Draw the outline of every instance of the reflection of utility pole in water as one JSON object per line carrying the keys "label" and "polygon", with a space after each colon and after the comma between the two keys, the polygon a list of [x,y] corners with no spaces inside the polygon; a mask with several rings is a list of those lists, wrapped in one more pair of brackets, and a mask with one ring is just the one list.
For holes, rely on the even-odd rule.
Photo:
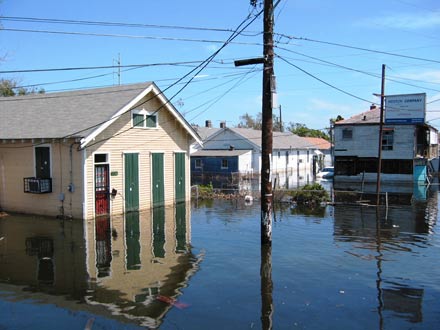
{"label": "reflection of utility pole in water", "polygon": [[378,302],[378,307],[377,307],[379,318],[379,330],[383,330],[383,312],[384,306],[382,290],[381,283],[382,285],[382,262],[383,256],[382,252],[381,231],[381,220],[380,209],[381,208],[377,207],[376,212],[376,248],[377,254],[376,258],[377,270],[377,278],[376,283]]}
{"label": "reflection of utility pole in water", "polygon": [[271,250],[272,248],[270,244],[261,244],[261,266],[260,270],[261,282],[261,288],[262,308],[261,313],[262,329],[267,330],[272,329],[273,301],[272,296],[273,289],[272,274],[272,267]]}

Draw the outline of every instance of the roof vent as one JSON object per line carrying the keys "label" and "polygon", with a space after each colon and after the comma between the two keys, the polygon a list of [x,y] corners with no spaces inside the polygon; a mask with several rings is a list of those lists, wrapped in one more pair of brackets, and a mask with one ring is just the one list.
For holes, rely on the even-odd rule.
{"label": "roof vent", "polygon": [[226,128],[226,122],[225,121],[221,121],[220,124],[220,128]]}
{"label": "roof vent", "polygon": [[370,110],[374,110],[378,107],[374,104],[371,104],[370,106]]}
{"label": "roof vent", "polygon": [[211,120],[206,120],[205,123],[205,127],[207,128],[211,128],[212,126]]}
{"label": "roof vent", "polygon": [[367,117],[366,119],[366,115],[364,115],[362,120],[365,121],[366,121]]}

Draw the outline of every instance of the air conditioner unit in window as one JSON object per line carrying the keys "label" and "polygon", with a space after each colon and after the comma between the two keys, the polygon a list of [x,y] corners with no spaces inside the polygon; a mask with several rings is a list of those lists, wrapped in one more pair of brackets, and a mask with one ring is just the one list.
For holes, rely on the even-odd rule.
{"label": "air conditioner unit in window", "polygon": [[52,179],[50,178],[41,179],[32,177],[28,178],[24,178],[24,192],[27,193],[34,193],[38,194],[45,193],[51,193],[52,191]]}

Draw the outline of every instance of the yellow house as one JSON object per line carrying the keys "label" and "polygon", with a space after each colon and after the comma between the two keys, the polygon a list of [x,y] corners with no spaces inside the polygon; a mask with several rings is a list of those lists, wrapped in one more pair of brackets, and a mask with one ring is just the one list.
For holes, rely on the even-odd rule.
{"label": "yellow house", "polygon": [[0,98],[0,209],[7,211],[87,219],[102,215],[117,214],[146,209],[155,206],[172,204],[190,199],[190,182],[189,149],[192,142],[200,142],[200,137],[173,106],[153,82],[78,91]]}

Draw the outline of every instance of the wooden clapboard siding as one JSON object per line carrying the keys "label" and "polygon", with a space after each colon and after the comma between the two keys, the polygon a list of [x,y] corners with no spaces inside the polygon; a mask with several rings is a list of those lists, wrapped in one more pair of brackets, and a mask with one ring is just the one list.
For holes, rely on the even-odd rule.
{"label": "wooden clapboard siding", "polygon": [[[110,172],[117,175],[110,175],[110,189],[115,189],[119,192],[111,202],[111,214],[124,213],[124,153],[139,153],[139,210],[148,209],[152,206],[151,191],[151,153],[159,152],[164,154],[164,178],[165,204],[172,204],[175,198],[174,179],[174,152],[188,152],[190,138],[181,124],[163,107],[158,113],[158,127],[152,129],[132,128],[131,119],[131,111],[124,114],[91,142],[85,150],[86,154],[87,210],[87,217],[94,217],[94,153],[105,153],[109,154]],[[160,106],[157,100],[153,100],[139,106],[132,107],[135,109],[144,109],[148,111],[156,111]],[[187,198],[189,198],[190,189],[189,182],[189,157],[185,156],[185,161]],[[144,100],[151,98],[150,93]]]}

